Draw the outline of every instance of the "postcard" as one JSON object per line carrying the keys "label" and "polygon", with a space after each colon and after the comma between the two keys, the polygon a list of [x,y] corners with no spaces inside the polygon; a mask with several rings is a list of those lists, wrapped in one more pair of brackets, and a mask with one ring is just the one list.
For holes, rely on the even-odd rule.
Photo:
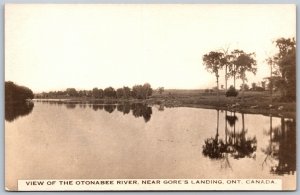
{"label": "postcard", "polygon": [[10,191],[173,191],[229,190],[291,191],[296,189],[296,6],[292,4],[5,4],[5,190]]}

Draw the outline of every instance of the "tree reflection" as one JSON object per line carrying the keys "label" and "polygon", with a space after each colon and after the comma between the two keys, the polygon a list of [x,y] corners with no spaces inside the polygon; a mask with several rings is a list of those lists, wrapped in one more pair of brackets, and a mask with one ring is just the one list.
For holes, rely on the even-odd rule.
{"label": "tree reflection", "polygon": [[5,120],[11,122],[15,120],[20,116],[25,116],[31,113],[33,109],[34,105],[34,103],[32,102],[21,102],[19,103],[6,103],[5,106]]}
{"label": "tree reflection", "polygon": [[116,110],[123,113],[124,115],[130,113],[130,109],[132,111],[132,115],[137,118],[142,117],[143,117],[144,121],[146,122],[150,121],[152,113],[152,108],[146,104],[142,103],[134,103],[124,102],[117,104],[100,104],[104,102],[102,101],[93,101],[93,103],[88,102],[90,101],[82,102],[78,101],[56,100],[35,100],[38,102],[54,105],[65,105],[67,109],[72,109],[76,108],[76,105],[80,105],[78,107],[83,109],[88,107],[89,108],[93,109],[94,111],[103,110],[111,114],[112,113]]}
{"label": "tree reflection", "polygon": [[[231,115],[227,115],[227,110],[225,113],[225,141],[219,138],[219,110],[217,110],[217,124],[216,133],[215,137],[206,139],[203,146],[203,151],[204,156],[207,156],[212,159],[225,159],[225,163],[226,163],[224,167],[231,167],[228,158],[228,154],[235,159],[244,158],[246,157],[253,158],[255,157],[255,152],[257,148],[257,142],[256,137],[246,137],[247,129],[245,129],[244,115],[242,112],[242,128],[240,132],[236,132],[236,122],[238,119],[234,111]],[[228,130],[227,122],[231,128]]]}
{"label": "tree reflection", "polygon": [[229,142],[229,145],[232,146],[233,150],[234,151],[231,151],[233,157],[237,159],[242,158],[248,157],[251,158],[255,158],[255,156],[254,152],[256,151],[257,147],[257,140],[255,136],[253,137],[246,137],[247,131],[247,129],[245,129],[244,114],[243,112],[242,114],[242,130],[239,132],[235,132],[235,123],[234,126],[234,131],[230,133],[229,134],[229,135],[231,142]]}
{"label": "tree reflection", "polygon": [[104,106],[104,110],[109,113],[111,113],[116,109],[116,105],[107,104],[105,105]]}
{"label": "tree reflection", "polygon": [[69,102],[65,104],[66,108],[69,109],[75,109],[76,107],[76,103],[70,102]]}
{"label": "tree reflection", "polygon": [[85,109],[86,108],[86,104],[79,104],[79,107]]}
{"label": "tree reflection", "polygon": [[129,103],[125,103],[123,104],[119,104],[117,105],[117,109],[119,112],[123,112],[123,114],[128,114],[130,111],[130,104]]}
{"label": "tree reflection", "polygon": [[207,156],[212,159],[220,159],[224,157],[224,154],[226,150],[226,145],[225,145],[223,140],[221,139],[219,139],[219,110],[217,110],[217,122],[216,133],[215,137],[209,138],[205,140],[205,145],[203,146],[203,150],[202,152],[204,156]]}
{"label": "tree reflection", "polygon": [[[229,125],[231,126],[229,127],[234,127],[236,122],[237,120],[238,122],[238,118],[235,116],[235,112],[234,111],[234,116],[230,115],[227,115],[226,113],[226,120],[227,120]],[[227,114],[227,111],[226,112]]]}
{"label": "tree reflection", "polygon": [[148,122],[151,118],[152,112],[152,108],[147,105],[147,104],[138,103],[136,104],[132,104],[131,107],[132,112],[133,116],[137,117],[135,118],[142,117],[143,117],[145,122]]}
{"label": "tree reflection", "polygon": [[103,110],[104,106],[100,104],[93,104],[92,107],[93,110],[95,111],[99,110]]}
{"label": "tree reflection", "polygon": [[272,125],[272,115],[270,115],[270,129],[266,134],[270,136],[269,143],[268,147],[261,150],[267,155],[262,164],[262,168],[264,165],[268,165],[268,162],[272,164],[270,167],[270,172],[277,175],[294,174],[296,169],[296,123],[295,119],[287,119],[281,118],[281,125],[273,128]]}

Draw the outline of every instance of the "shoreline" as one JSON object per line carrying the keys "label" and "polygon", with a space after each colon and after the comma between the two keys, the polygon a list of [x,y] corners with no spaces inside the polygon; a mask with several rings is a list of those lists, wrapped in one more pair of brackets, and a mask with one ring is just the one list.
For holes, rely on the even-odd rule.
{"label": "shoreline", "polygon": [[188,99],[191,97],[177,97],[173,98],[159,97],[151,97],[147,99],[128,99],[106,98],[97,99],[93,98],[48,98],[50,99],[38,98],[32,100],[35,101],[47,101],[63,103],[72,103],[99,104],[127,104],[125,103],[133,104],[138,103],[152,105],[161,105],[168,108],[175,107],[188,107],[193,108],[212,109],[216,109],[233,112],[243,113],[248,114],[261,114],[267,116],[271,115],[274,116],[290,118],[296,118],[296,103],[292,102],[273,102],[272,107],[264,101],[255,102],[251,101],[246,101],[242,102],[240,99],[236,99],[230,98],[226,99],[222,98],[222,100],[218,101],[215,99],[210,98],[204,99],[198,98]]}

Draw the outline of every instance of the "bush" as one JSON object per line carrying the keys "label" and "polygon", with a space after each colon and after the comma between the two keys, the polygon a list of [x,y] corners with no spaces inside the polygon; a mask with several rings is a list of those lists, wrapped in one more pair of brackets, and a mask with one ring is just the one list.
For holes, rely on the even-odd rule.
{"label": "bush", "polygon": [[26,100],[27,99],[33,99],[34,96],[32,90],[24,86],[21,86],[17,85],[10,81],[6,81],[8,82],[5,82],[5,102],[21,102]]}
{"label": "bush", "polygon": [[230,86],[230,87],[226,92],[226,97],[236,97],[238,95],[238,91],[232,86]]}

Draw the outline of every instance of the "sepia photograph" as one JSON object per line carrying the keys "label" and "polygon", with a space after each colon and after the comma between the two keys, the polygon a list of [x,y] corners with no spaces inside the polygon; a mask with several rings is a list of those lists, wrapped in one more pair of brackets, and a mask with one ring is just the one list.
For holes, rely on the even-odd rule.
{"label": "sepia photograph", "polygon": [[4,21],[5,61],[5,190],[10,191],[152,191],[251,190],[296,191],[296,5],[290,4],[6,4]]}

